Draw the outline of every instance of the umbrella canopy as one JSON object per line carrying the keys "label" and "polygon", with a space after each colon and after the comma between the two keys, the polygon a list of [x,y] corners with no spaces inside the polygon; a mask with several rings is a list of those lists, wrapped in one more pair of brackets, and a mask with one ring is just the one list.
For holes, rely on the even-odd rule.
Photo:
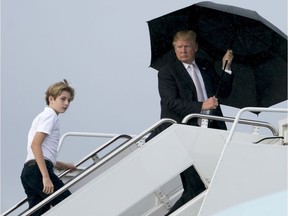
{"label": "umbrella canopy", "polygon": [[[235,78],[232,92],[229,98],[225,99],[221,99],[221,103],[230,106],[241,108],[250,106],[255,107],[268,107],[281,102],[287,100],[287,36],[281,31],[258,14],[257,12],[233,6],[213,3],[211,2],[201,2],[148,21],[150,37],[151,49],[151,67],[158,70],[172,58],[176,58],[172,44],[173,36],[177,31],[191,29],[197,33],[197,38],[199,46],[197,57],[203,58],[207,58],[215,62],[217,68],[221,68],[222,57],[228,49],[232,49],[234,56],[232,67]],[[218,74],[221,75],[221,69]]]}

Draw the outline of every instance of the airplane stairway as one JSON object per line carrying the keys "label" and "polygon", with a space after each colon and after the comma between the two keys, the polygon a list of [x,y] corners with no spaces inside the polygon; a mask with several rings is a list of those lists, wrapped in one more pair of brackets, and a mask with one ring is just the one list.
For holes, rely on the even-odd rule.
{"label": "airplane stairway", "polygon": [[[95,157],[99,149],[94,151],[82,160],[94,159],[93,163],[67,181],[64,187],[54,193],[38,205],[21,215],[29,215],[38,208],[52,199],[68,188],[73,191],[72,195],[48,211],[45,215],[73,215],[138,216],[163,216],[180,196],[182,191],[179,173],[193,164],[206,186],[206,190],[171,215],[177,216],[210,215],[230,208],[248,199],[262,195],[261,190],[267,184],[271,185],[268,190],[280,192],[287,191],[287,186],[283,182],[288,178],[278,178],[281,172],[287,172],[287,166],[283,165],[287,158],[283,152],[287,152],[287,146],[283,144],[274,127],[267,123],[240,119],[241,112],[236,118],[219,117],[200,115],[206,119],[219,120],[234,122],[231,131],[225,131],[207,128],[203,119],[203,127],[185,126],[188,119],[200,116],[193,114],[184,119],[182,124],[176,124],[173,120],[163,119],[133,138],[124,135],[127,140],[102,158]],[[170,122],[171,126],[148,142],[143,144],[143,139],[156,127],[165,122]],[[247,182],[238,179],[250,179],[253,186],[257,186],[256,181],[263,181],[257,189],[258,193],[247,193]],[[235,132],[237,124],[253,125],[253,133],[247,133]],[[258,127],[265,127],[271,130],[273,135],[271,139],[266,140],[267,136],[259,134]],[[264,164],[275,178],[265,178],[268,172],[260,172],[257,165]],[[232,196],[239,184],[241,199],[236,196]],[[265,160],[268,156],[277,158],[277,160]],[[110,140],[101,147],[102,151],[106,147]],[[215,202],[219,203],[219,209],[215,209]],[[256,142],[263,139],[262,143],[255,145]],[[220,205],[224,195],[226,201]],[[259,161],[252,165],[251,161]],[[284,111],[278,108],[279,113]],[[278,185],[274,188],[274,182]],[[248,110],[243,108],[243,112]]]}

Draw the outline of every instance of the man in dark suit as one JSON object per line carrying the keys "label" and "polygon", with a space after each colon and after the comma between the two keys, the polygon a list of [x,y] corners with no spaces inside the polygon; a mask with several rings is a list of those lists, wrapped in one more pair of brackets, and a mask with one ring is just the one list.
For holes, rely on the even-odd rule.
{"label": "man in dark suit", "polygon": [[[208,114],[213,111],[213,115],[223,116],[219,105],[218,100],[215,96],[220,79],[217,74],[212,63],[206,60],[195,59],[198,46],[196,39],[197,36],[195,31],[178,31],[174,37],[173,44],[176,56],[176,59],[167,63],[163,68],[159,70],[158,77],[158,85],[161,102],[161,118],[170,118],[176,120],[179,124],[186,115],[193,113],[203,113]],[[205,186],[199,176],[193,165],[180,174],[184,191],[180,198],[171,209],[168,215],[200,193],[205,190]],[[226,64],[225,71],[221,79],[221,84],[218,92],[218,96],[223,98],[228,97],[232,89],[232,85],[233,77],[231,67],[233,56],[232,50],[228,50],[222,59],[223,69]],[[212,121],[208,126],[212,128],[227,129],[224,121]],[[163,130],[169,126],[165,125],[153,132],[147,141]],[[197,119],[191,119],[189,122],[190,125],[199,126]]]}

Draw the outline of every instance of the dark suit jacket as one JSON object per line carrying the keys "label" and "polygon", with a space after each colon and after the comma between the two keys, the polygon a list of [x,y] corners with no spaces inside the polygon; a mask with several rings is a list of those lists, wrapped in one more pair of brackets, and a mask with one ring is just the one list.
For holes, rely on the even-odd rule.
{"label": "dark suit jacket", "polygon": [[[190,76],[182,63],[177,59],[175,59],[158,71],[158,85],[161,102],[161,118],[170,118],[176,120],[179,124],[186,115],[193,113],[201,113],[202,102],[197,102],[197,97],[196,88]],[[216,92],[220,79],[216,72],[212,63],[206,60],[195,59],[195,61],[202,75],[208,98],[213,96]],[[218,94],[218,98],[223,98],[228,97],[232,89],[233,75],[226,73],[224,73],[221,80],[221,86]],[[209,127],[221,129],[227,129],[225,122],[219,121],[212,121]],[[220,106],[218,106],[216,110],[213,111],[213,115],[223,116]],[[197,119],[192,119],[189,124],[197,126]]]}

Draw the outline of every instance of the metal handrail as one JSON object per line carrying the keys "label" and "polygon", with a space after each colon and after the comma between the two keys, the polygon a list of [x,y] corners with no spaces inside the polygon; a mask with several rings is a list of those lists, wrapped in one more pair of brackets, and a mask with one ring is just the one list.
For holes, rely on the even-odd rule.
{"label": "metal handrail", "polygon": [[59,142],[58,149],[57,149],[59,154],[61,148],[64,143],[64,141],[67,137],[71,136],[84,137],[90,137],[107,138],[112,138],[118,136],[119,134],[102,133],[86,132],[68,132],[64,134],[63,134],[60,139]]}
{"label": "metal handrail", "polygon": [[[234,133],[238,123],[240,122],[240,118],[243,113],[248,111],[251,112],[275,112],[288,113],[288,109],[274,108],[269,108],[251,107],[247,107],[242,109],[236,114],[235,120],[230,130],[230,132],[227,138],[226,143],[226,144],[230,142]],[[278,133],[277,134],[278,136]]]}
{"label": "metal handrail", "polygon": [[[227,117],[215,116],[211,115],[199,114],[194,113],[186,116],[182,121],[182,123],[186,124],[191,118],[201,118],[205,119],[222,121],[229,122],[234,122],[236,118],[231,117]],[[263,127],[269,128],[273,135],[277,136],[278,134],[278,130],[269,123],[267,122],[253,120],[245,119],[240,119],[239,118],[238,123],[248,125]]]}
{"label": "metal handrail", "polygon": [[[77,167],[79,166],[88,160],[93,156],[99,152],[112,144],[116,141],[122,138],[124,138],[131,139],[132,137],[128,135],[124,134],[120,135],[111,134],[93,133],[72,132],[68,132],[62,136],[59,142],[59,144],[64,142],[64,139],[69,136],[85,136],[107,138],[111,138],[112,136],[112,139],[111,139],[99,147],[83,158],[78,162],[74,165]],[[25,198],[19,202],[14,206],[12,207],[2,214],[1,215],[1,216],[5,216],[10,214],[12,212],[26,203],[27,199],[28,198]],[[66,170],[57,175],[60,179],[61,178],[66,175],[70,172],[70,170]],[[124,141],[123,145],[125,143]],[[60,150],[59,147],[58,150]]]}
{"label": "metal handrail", "polygon": [[[126,143],[129,140],[133,138],[129,135],[123,134],[122,135],[118,135],[114,137],[113,138],[96,149],[88,154],[88,155],[82,158],[75,166],[77,167],[84,163],[95,155],[99,152],[112,144],[116,141],[122,138],[127,138],[127,139],[122,145]],[[60,173],[58,177],[60,178],[64,176],[70,172],[69,168],[68,170],[66,170],[61,173]],[[74,135],[75,137],[75,134]]]}
{"label": "metal handrail", "polygon": [[[221,153],[213,175],[211,179],[211,182],[213,182],[216,174],[220,166],[220,164],[223,160],[224,155],[226,148],[226,147],[229,143],[231,141],[236,129],[237,125],[240,121],[240,117],[243,113],[247,111],[252,112],[279,112],[284,113],[284,112],[288,113],[288,109],[273,108],[269,108],[251,107],[248,107],[241,109],[237,114],[234,121],[229,133],[228,138],[227,136],[226,142],[223,149]],[[209,187],[208,190],[210,190]],[[201,212],[201,209],[200,210]]]}
{"label": "metal handrail", "polygon": [[162,119],[138,135],[134,137],[124,144],[105,156],[97,163],[82,172],[70,181],[66,183],[63,187],[56,191],[48,197],[26,212],[25,212],[21,215],[29,215],[31,214],[46,204],[69,188],[77,183],[87,176],[106,163],[122,152],[126,149],[131,146],[135,143],[140,140],[146,135],[150,133],[156,128],[162,124],[165,123],[169,123],[173,124],[177,123],[175,120],[171,119]]}

